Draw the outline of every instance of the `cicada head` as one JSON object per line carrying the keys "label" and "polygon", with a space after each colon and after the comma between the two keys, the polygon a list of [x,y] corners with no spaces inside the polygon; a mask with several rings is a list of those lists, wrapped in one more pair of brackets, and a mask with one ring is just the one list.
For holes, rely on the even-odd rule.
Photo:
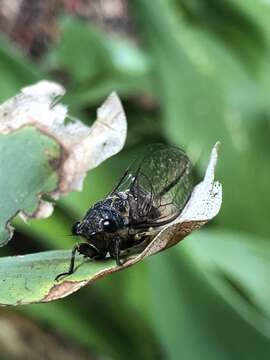
{"label": "cicada head", "polygon": [[108,248],[108,244],[111,238],[120,230],[125,226],[125,222],[121,214],[118,209],[107,205],[108,199],[97,203],[89,210],[84,218],[80,221],[75,223],[72,228],[72,234],[84,237],[90,243],[94,245],[98,250],[102,250]]}

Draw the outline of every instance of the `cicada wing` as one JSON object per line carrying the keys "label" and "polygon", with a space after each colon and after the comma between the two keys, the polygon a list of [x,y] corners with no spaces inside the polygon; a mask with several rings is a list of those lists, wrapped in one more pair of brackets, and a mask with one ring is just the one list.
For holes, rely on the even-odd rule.
{"label": "cicada wing", "polygon": [[134,182],[135,175],[138,168],[138,165],[134,166],[135,162],[137,165],[138,160],[136,158],[136,160],[132,162],[132,163],[123,174],[110,193],[109,196],[112,196],[114,193],[123,192],[129,191],[131,187]]}
{"label": "cicada wing", "polygon": [[193,186],[192,168],[190,160],[184,152],[176,147],[159,144],[155,144],[147,147],[144,153],[137,158],[132,164],[123,176],[113,192],[126,191],[130,197],[131,219],[136,225],[141,227],[156,226],[170,221],[180,213],[187,201],[191,193]]}
{"label": "cicada wing", "polygon": [[[179,214],[185,205],[191,193],[193,186],[192,166],[190,161],[186,154],[180,148],[158,144],[148,149],[148,151],[141,163],[141,165],[138,169],[137,176],[134,186],[138,194],[142,193],[145,196],[141,213],[147,218],[147,222],[153,226],[163,223],[169,222]],[[146,204],[149,199],[148,207]]]}

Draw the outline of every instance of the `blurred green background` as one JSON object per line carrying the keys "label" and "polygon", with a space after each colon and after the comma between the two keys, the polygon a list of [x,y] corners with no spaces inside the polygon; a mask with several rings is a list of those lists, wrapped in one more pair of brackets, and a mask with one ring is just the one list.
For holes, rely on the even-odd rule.
{"label": "blurred green background", "polygon": [[[48,337],[39,348],[37,337],[52,336],[56,347],[71,347],[76,359],[263,359],[270,359],[270,245],[269,241],[270,161],[270,2],[266,0],[170,0],[50,1],[30,1],[16,2],[1,2],[0,23],[0,101],[12,96],[22,87],[42,79],[50,79],[62,83],[68,90],[63,102],[69,105],[70,113],[91,125],[95,117],[95,110],[112,90],[116,90],[122,99],[127,116],[129,128],[125,149],[90,173],[86,178],[82,193],[73,193],[60,200],[52,217],[46,220],[30,222],[30,226],[20,223],[15,238],[0,253],[14,255],[49,249],[72,248],[74,239],[68,236],[72,222],[79,219],[89,207],[109,191],[138,149],[146,144],[158,141],[177,145],[185,149],[195,165],[198,179],[202,177],[213,145],[218,140],[222,141],[216,178],[223,183],[224,197],[221,212],[214,221],[185,239],[183,243],[136,266],[103,279],[65,299],[53,303],[0,309],[0,327],[5,321],[16,329],[21,329],[17,324],[26,321],[34,325],[35,331],[31,331],[32,353],[8,351],[7,342],[16,343],[12,335],[4,341],[0,334],[0,359],[56,359],[56,351],[49,354]],[[24,326],[18,336],[26,330]],[[62,358],[69,359],[65,353]]]}

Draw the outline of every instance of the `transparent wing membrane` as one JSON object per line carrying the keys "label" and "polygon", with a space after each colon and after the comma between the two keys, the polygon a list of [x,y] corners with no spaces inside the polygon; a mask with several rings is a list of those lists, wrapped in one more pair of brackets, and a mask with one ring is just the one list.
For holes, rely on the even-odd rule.
{"label": "transparent wing membrane", "polygon": [[126,192],[130,200],[130,209],[131,223],[138,227],[158,226],[171,221],[178,216],[185,205],[191,193],[193,186],[192,166],[190,161],[186,154],[180,149],[175,147],[161,144],[148,146],[145,151],[128,169],[113,192]]}

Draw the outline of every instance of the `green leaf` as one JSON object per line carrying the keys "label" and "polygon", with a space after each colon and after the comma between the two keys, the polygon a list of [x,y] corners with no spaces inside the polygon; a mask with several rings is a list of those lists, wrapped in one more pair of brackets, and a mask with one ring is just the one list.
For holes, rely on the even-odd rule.
{"label": "green leaf", "polygon": [[[206,149],[218,139],[222,145],[222,166],[218,166],[218,174],[225,187],[229,192],[218,221],[222,226],[256,233],[262,236],[269,236],[269,216],[268,216],[270,191],[266,181],[270,176],[269,138],[266,134],[270,131],[266,123],[269,119],[270,108],[268,99],[269,87],[265,88],[264,84],[269,75],[269,64],[262,66],[262,59],[267,59],[269,50],[265,44],[265,38],[260,29],[254,30],[255,22],[243,10],[241,25],[245,30],[250,20],[252,24],[250,41],[241,42],[237,51],[226,45],[225,37],[222,41],[206,26],[200,26],[201,19],[191,22],[186,19],[179,3],[175,2],[138,0],[133,5],[137,12],[141,30],[149,50],[152,55],[155,70],[154,75],[156,94],[162,106],[162,120],[165,134],[168,141],[186,147],[191,157],[196,161],[202,156],[205,160]],[[255,71],[247,67],[239,53],[248,53],[251,42],[259,37],[258,44],[254,44],[254,51],[258,52],[259,61],[254,61]],[[208,10],[207,6],[195,0],[190,6],[195,3],[205,8],[198,13],[211,16],[212,12],[224,3],[213,5],[215,9]],[[253,1],[254,13],[260,11],[258,7],[257,11]],[[240,16],[238,8],[236,18]],[[247,218],[255,220],[247,222]]]}
{"label": "green leaf", "polygon": [[217,230],[215,231],[202,231],[191,237],[185,248],[207,277],[212,286],[216,288],[220,293],[235,309],[238,313],[255,327],[264,332],[266,336],[270,337],[270,309],[269,305],[270,289],[268,285],[270,270],[270,244],[268,239],[252,235],[239,232]]}
{"label": "green leaf", "polygon": [[[270,251],[269,242],[263,239],[258,239],[242,234],[218,231],[201,231],[188,238],[180,247],[173,249],[165,254],[148,259],[153,302],[153,317],[157,331],[170,359],[188,358],[217,359],[253,359],[257,357],[267,360],[270,349],[269,339],[270,335],[269,296],[269,273]],[[235,330],[237,328],[237,340]]]}
{"label": "green leaf", "polygon": [[70,79],[70,83],[67,96],[65,98],[69,105],[77,109],[82,106],[96,103],[113,91],[126,95],[137,91],[147,86],[147,78],[150,66],[149,59],[142,51],[129,41],[110,36],[99,29],[86,23],[74,18],[65,16],[61,22],[61,40],[51,49],[45,62],[47,69],[54,70],[60,69],[66,71]]}
{"label": "green leaf", "polygon": [[6,135],[0,135],[0,167],[1,171],[0,184],[0,196],[1,200],[0,207],[0,245],[4,245],[10,239],[10,232],[7,226],[8,221],[20,211],[31,216],[38,208],[39,198],[42,193],[52,191],[57,187],[58,175],[55,170],[53,164],[60,158],[60,152],[58,144],[51,138],[32,127],[26,127],[13,133]]}
{"label": "green leaf", "polygon": [[[219,90],[219,82],[213,75],[215,68],[213,60],[209,57],[205,50],[183,23],[179,22],[171,3],[159,0],[154,3],[144,0],[135,1],[134,6],[140,21],[140,27],[143,33],[145,41],[153,58],[154,91],[158,98],[162,107],[163,126],[165,134],[174,143],[189,146],[191,150],[191,156],[195,152],[197,158],[203,146],[213,144],[219,137],[220,130],[218,121],[224,106],[222,94]],[[205,129],[206,123],[210,125],[206,133]]]}
{"label": "green leaf", "polygon": [[85,285],[86,279],[90,279],[102,271],[109,270],[116,266],[114,260],[97,262],[99,261],[92,262],[83,260],[81,256],[76,256],[76,270],[74,274],[70,276],[62,284],[54,281],[55,277],[67,269],[70,261],[71,251],[50,251],[22,256],[4,257],[0,259],[0,280],[1,284],[0,303],[4,305],[15,305],[27,303],[44,302],[49,301],[56,297],[58,298],[72,292]]}
{"label": "green leaf", "polygon": [[[155,340],[154,333],[141,315],[142,306],[137,302],[137,309],[130,305],[126,298],[127,292],[123,283],[123,279],[127,283],[126,273],[129,271],[115,274],[114,278],[108,278],[103,287],[103,292],[100,286],[104,281],[101,281],[89,287],[83,289],[73,297],[72,296],[62,301],[53,302],[45,304],[36,304],[16,307],[16,310],[23,312],[64,334],[68,337],[70,337],[92,350],[96,349],[99,353],[119,359],[156,359],[158,344]],[[118,283],[115,282],[115,277],[118,278]],[[107,301],[113,297],[114,301]],[[115,284],[120,286],[115,288]],[[147,343],[143,340],[147,338]],[[126,322],[128,318],[128,327]],[[134,272],[133,268],[130,272]],[[145,308],[145,300],[143,303]]]}
{"label": "green leaf", "polygon": [[30,220],[26,223],[17,219],[13,222],[17,230],[21,232],[30,237],[39,243],[43,244],[46,249],[54,249],[61,248],[59,249],[71,248],[74,244],[74,238],[70,236],[72,231],[70,230],[71,224],[71,220],[60,211],[57,206],[54,210],[53,215],[48,218],[44,219],[36,219]]}
{"label": "green leaf", "polygon": [[176,8],[179,7],[184,9],[186,21],[190,28],[194,27],[198,27],[199,31],[205,31],[214,36],[217,42],[226,46],[229,52],[231,52],[242,61],[243,67],[248,68],[249,71],[256,73],[257,67],[261,62],[264,56],[267,47],[265,35],[253,18],[253,14],[261,4],[252,2],[254,7],[253,12],[249,14],[247,5],[248,1],[245,1],[244,6],[239,5],[240,0],[233,1],[229,0],[225,2],[212,0],[182,0],[180,1],[174,1]]}
{"label": "green leaf", "polygon": [[106,45],[104,43],[104,39],[99,31],[83,22],[71,17],[64,17],[60,23],[61,33],[61,39],[57,45],[53,48],[51,50],[48,56],[47,63],[51,68],[60,68],[67,71],[71,75],[74,82],[79,82],[87,80],[92,80],[97,76],[102,76],[102,72],[106,70],[106,68],[110,67],[111,62]]}
{"label": "green leaf", "polygon": [[12,46],[11,42],[1,36],[0,41],[0,72],[1,76],[0,89],[0,102],[8,98],[18,92],[21,88],[27,84],[35,82],[39,80],[42,76],[41,69],[38,69],[35,64],[31,62],[19,52],[19,50]]}

